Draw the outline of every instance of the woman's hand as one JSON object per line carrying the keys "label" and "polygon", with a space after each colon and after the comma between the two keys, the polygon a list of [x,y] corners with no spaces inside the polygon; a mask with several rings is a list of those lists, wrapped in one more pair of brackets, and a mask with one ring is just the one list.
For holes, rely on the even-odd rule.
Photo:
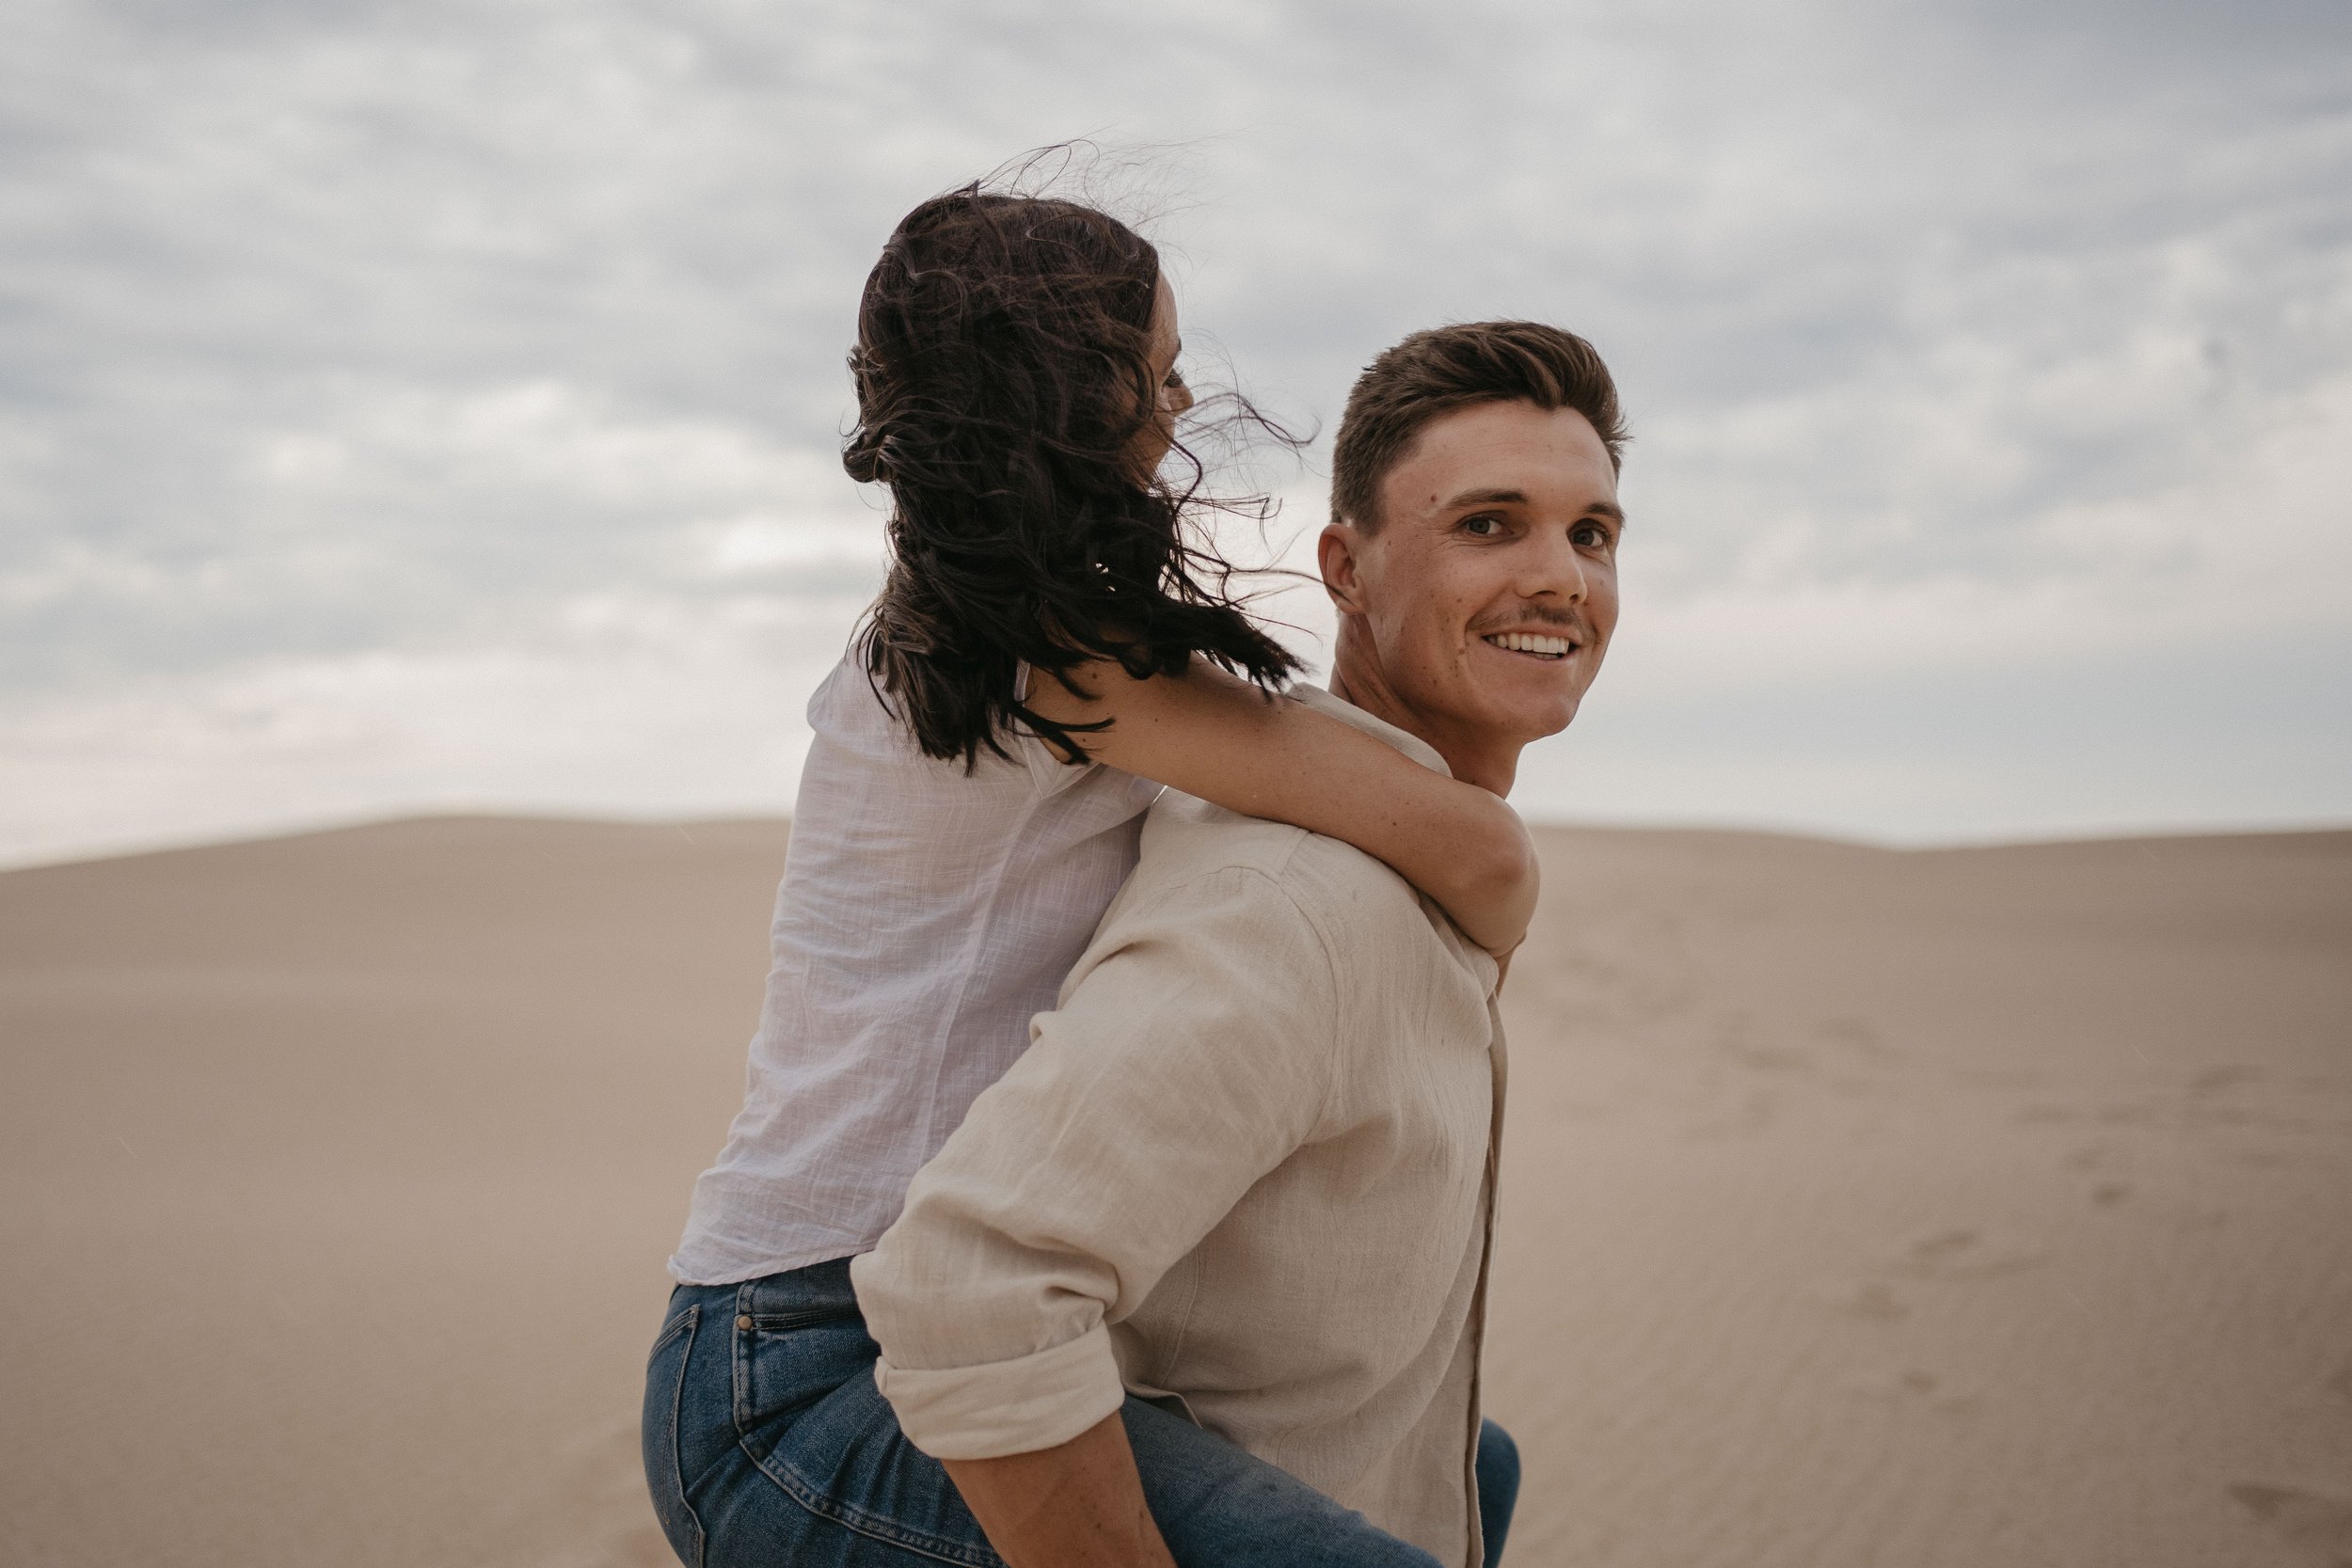
{"label": "woman's hand", "polygon": [[1184,674],[1136,680],[1115,664],[1096,660],[1068,673],[1084,696],[1073,695],[1050,675],[1033,673],[1026,705],[1058,724],[1111,721],[1109,728],[1073,736],[1091,758],[1236,811],[1339,838],[1386,863],[1441,906],[1465,934],[1492,956],[1507,954],[1523,940],[1540,891],[1540,870],[1532,838],[1515,812],[1499,796],[1425,767],[1380,739],[1295,701],[1269,695],[1198,658]]}

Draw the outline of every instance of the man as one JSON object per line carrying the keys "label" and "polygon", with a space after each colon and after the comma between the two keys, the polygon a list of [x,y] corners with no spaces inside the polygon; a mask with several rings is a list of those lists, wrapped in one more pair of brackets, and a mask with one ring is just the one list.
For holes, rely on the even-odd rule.
{"label": "man", "polygon": [[[1393,872],[1346,845],[1169,794],[1152,809],[1138,864],[1020,1063],[986,1093],[913,1187],[898,1222],[851,1270],[868,1329],[882,1349],[875,1378],[907,1439],[944,1465],[998,1557],[1018,1568],[1083,1563],[1372,1561],[1476,1565],[1502,1535],[1493,1497],[1482,1532],[1479,1471],[1515,1485],[1506,1438],[1480,1422],[1477,1378],[1503,1073],[1493,963]],[[1582,340],[1533,323],[1486,323],[1418,334],[1375,360],[1351,394],[1335,453],[1333,520],[1319,541],[1320,568],[1342,621],[1329,691],[1297,695],[1437,768],[1507,794],[1522,746],[1568,724],[1600,663],[1616,618],[1618,407],[1606,370]]]}

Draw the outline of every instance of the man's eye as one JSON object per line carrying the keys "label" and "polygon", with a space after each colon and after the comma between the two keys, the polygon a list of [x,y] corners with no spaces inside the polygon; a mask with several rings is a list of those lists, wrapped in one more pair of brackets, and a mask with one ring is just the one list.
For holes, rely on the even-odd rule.
{"label": "man's eye", "polygon": [[1464,519],[1460,526],[1467,532],[1477,537],[1490,537],[1499,532],[1502,527],[1502,519],[1491,515],[1478,515]]}
{"label": "man's eye", "polygon": [[1580,524],[1574,531],[1575,543],[1592,547],[1606,547],[1611,542],[1608,529],[1597,523]]}

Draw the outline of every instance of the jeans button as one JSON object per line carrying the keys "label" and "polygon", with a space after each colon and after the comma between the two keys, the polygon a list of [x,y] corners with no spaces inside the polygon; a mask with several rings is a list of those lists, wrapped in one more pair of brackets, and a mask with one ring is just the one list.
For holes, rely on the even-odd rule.
{"label": "jeans button", "polygon": [[753,1327],[753,1319],[748,1315],[739,1315],[735,1321],[735,1325],[738,1330],[748,1331]]}

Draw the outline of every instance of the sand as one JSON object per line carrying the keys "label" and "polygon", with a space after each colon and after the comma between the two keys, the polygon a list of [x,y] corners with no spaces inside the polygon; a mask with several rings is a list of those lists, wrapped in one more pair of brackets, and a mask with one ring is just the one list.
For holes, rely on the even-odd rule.
{"label": "sand", "polygon": [[[1488,1405],[1520,1438],[1528,1477],[1511,1562],[1658,1568],[2299,1567],[2352,1562],[2352,833],[2170,839],[1924,853],[1718,832],[1548,832],[1548,904],[1508,990],[1514,1075]],[[445,818],[0,875],[0,1562],[34,1565],[662,1564],[635,1464],[637,1372],[667,1289],[660,1266],[738,1096],[786,829],[778,822],[660,827]]]}

